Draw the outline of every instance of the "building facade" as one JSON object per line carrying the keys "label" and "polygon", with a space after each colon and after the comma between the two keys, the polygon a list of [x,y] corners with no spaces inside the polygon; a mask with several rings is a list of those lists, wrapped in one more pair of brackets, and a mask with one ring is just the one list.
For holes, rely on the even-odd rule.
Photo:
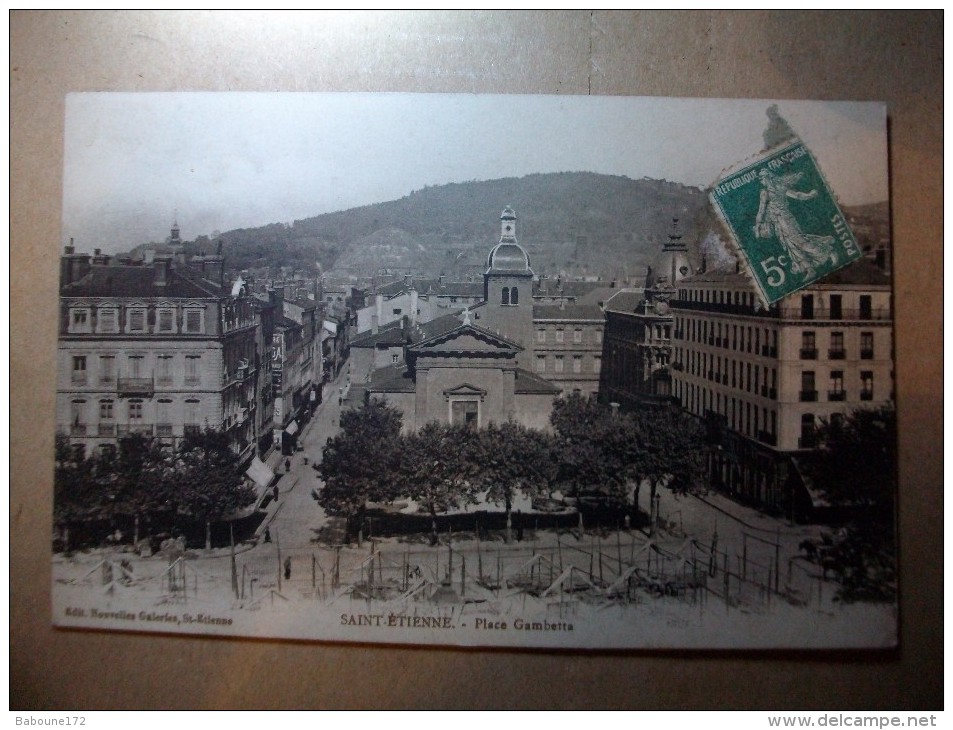
{"label": "building facade", "polygon": [[233,449],[243,457],[252,455],[257,438],[260,315],[253,301],[241,291],[233,292],[224,286],[223,262],[220,256],[205,256],[198,268],[185,264],[183,255],[154,254],[150,265],[116,265],[105,256],[89,257],[68,247],[62,261],[58,355],[57,427],[89,455],[95,450],[113,448],[119,438],[132,432],[154,437],[173,447],[189,432],[208,427],[228,432]]}
{"label": "building facade", "polygon": [[671,303],[674,311],[673,354],[673,394],[685,409],[708,422],[711,439],[710,474],[713,485],[742,500],[799,519],[824,506],[798,469],[798,458],[814,447],[817,424],[835,419],[856,409],[875,407],[893,400],[893,350],[890,282],[884,273],[864,258],[766,309],[759,309],[746,275],[735,272],[709,272],[687,277],[678,283],[678,297]]}

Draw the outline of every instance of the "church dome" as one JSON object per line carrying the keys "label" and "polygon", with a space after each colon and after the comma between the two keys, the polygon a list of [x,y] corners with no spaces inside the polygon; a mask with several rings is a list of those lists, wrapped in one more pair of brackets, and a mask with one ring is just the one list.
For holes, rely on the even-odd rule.
{"label": "church dome", "polygon": [[530,271],[530,262],[528,254],[517,242],[500,242],[490,252],[487,259],[487,268],[491,270],[514,271]]}

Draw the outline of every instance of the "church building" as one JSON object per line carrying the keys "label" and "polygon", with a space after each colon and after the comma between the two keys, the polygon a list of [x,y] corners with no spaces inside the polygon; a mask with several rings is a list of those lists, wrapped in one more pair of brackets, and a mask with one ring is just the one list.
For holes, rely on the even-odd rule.
{"label": "church building", "polygon": [[534,360],[533,273],[527,253],[516,239],[516,215],[508,206],[501,216],[501,238],[488,255],[484,277],[484,301],[456,315],[440,319],[456,320],[436,333],[406,345],[400,367],[385,367],[374,371],[366,388],[369,397],[381,397],[403,412],[405,430],[411,433],[430,421],[481,427],[493,422],[513,420],[532,428],[547,429],[553,401],[562,390],[530,371]]}

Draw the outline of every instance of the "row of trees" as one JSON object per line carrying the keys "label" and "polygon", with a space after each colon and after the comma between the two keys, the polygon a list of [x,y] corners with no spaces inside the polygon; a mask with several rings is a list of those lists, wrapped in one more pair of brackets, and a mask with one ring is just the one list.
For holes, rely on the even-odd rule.
{"label": "row of trees", "polygon": [[97,453],[89,458],[71,445],[64,435],[58,435],[56,441],[54,489],[54,520],[65,537],[65,549],[70,549],[69,531],[71,527],[87,524],[130,522],[134,525],[133,540],[138,542],[140,521],[165,518],[172,526],[189,521],[206,523],[206,546],[210,547],[211,524],[251,504],[255,498],[254,489],[245,483],[236,456],[229,446],[227,434],[207,428],[203,431],[185,437],[177,450],[165,449],[156,440],[139,435],[133,435],[120,439],[116,450]]}
{"label": "row of trees", "polygon": [[839,529],[823,534],[820,539],[804,541],[801,546],[811,558],[833,573],[841,584],[839,598],[848,601],[866,600],[889,601],[896,597],[897,578],[896,565],[896,529],[895,514],[897,459],[896,410],[891,406],[882,406],[874,409],[858,410],[847,416],[824,422],[817,431],[819,445],[807,464],[807,470],[816,488],[821,491],[830,506],[841,511]]}
{"label": "row of trees", "polygon": [[635,413],[619,413],[604,404],[574,395],[556,402],[551,419],[552,433],[530,429],[510,421],[479,429],[431,423],[412,434],[401,435],[401,413],[379,400],[342,414],[341,433],[327,444],[318,470],[325,484],[318,501],[329,514],[343,516],[362,526],[367,503],[412,499],[429,512],[435,541],[437,514],[483,500],[504,507],[507,517],[507,541],[514,501],[520,496],[530,498],[562,491],[580,503],[586,499],[623,506],[632,498],[637,506],[639,485],[647,481],[654,495],[663,482],[678,492],[699,488],[704,476],[703,432],[698,423],[675,408],[661,407]]}

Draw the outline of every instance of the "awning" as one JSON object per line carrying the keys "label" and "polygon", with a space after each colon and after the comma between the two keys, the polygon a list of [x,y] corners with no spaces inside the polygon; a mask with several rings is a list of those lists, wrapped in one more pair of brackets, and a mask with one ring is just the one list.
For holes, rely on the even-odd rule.
{"label": "awning", "polygon": [[252,460],[245,474],[254,481],[259,487],[264,488],[270,485],[275,475],[269,467],[256,456]]}
{"label": "awning", "polygon": [[285,429],[285,433],[286,433],[292,436],[298,432],[298,425],[296,421],[292,420],[289,425]]}

